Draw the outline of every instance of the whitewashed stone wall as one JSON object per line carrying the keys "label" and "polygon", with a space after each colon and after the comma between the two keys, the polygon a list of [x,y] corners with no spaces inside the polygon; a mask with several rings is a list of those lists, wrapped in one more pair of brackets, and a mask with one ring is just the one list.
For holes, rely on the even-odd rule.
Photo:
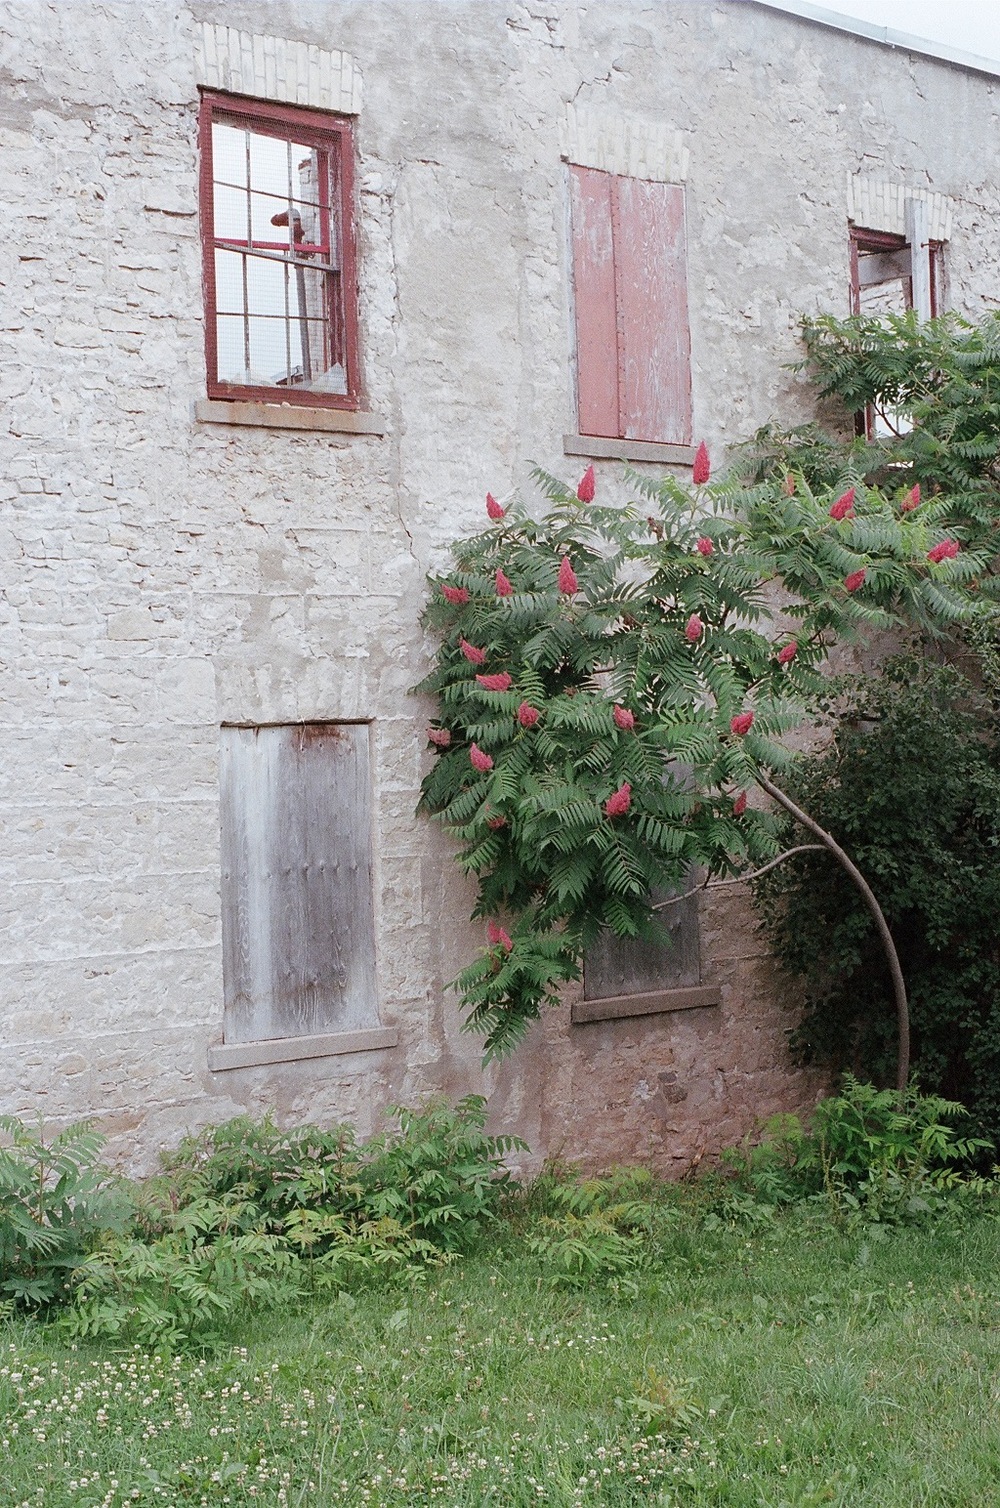
{"label": "whitewashed stone wall", "polygon": [[[2,774],[2,1109],[57,1120],[96,1114],[127,1161],[140,1166],[184,1129],[245,1109],[373,1124],[384,1103],[430,1091],[488,1090],[497,1124],[525,1135],[537,1154],[560,1152],[596,1163],[642,1156],[674,1169],[739,1137],[758,1116],[808,1100],[817,1082],[789,1067],[783,1037],[790,1018],[742,903],[730,898],[705,910],[705,964],[724,989],[722,1009],[570,1029],[567,1008],[547,1018],[513,1062],[484,1076],[444,986],[481,941],[465,921],[471,900],[436,829],[414,817],[427,710],[406,695],[429,656],[417,625],[425,570],[442,564],[451,538],[482,524],[482,495],[526,485],[530,461],[576,477],[560,438],[572,427],[563,139],[567,109],[653,122],[685,160],[697,430],[716,454],[775,413],[792,422],[809,415],[806,391],[790,373],[800,312],[847,311],[847,177],[927,189],[951,207],[950,302],[974,315],[998,299],[996,81],[738,2],[574,4],[543,0],[190,0],[186,3],[9,0],[0,14],[0,309],[0,502]],[[349,54],[364,81],[359,133],[363,358],[369,406],[385,420],[385,436],[298,433],[197,423],[192,405],[205,394],[196,167],[196,39],[203,22]],[[397,1049],[212,1075],[206,1059],[222,1020],[217,772],[220,723],[374,717],[377,735],[377,908],[382,1021],[402,1029]],[[604,495],[619,488],[617,462],[597,463]]]}

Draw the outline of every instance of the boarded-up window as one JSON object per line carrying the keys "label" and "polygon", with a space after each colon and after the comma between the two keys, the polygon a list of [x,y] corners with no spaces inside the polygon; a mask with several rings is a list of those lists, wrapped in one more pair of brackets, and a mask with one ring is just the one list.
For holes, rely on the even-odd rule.
{"label": "boarded-up window", "polygon": [[221,757],[222,896],[226,1042],[249,1042],[369,1028],[378,1023],[371,857],[371,787],[368,725],[321,723],[279,727],[223,729]]}
{"label": "boarded-up window", "polygon": [[[664,943],[624,939],[606,931],[586,952],[584,976],[584,998],[589,1001],[689,988],[700,984],[700,956],[697,895],[692,895],[660,911],[660,917],[669,938]],[[667,893],[655,892],[654,900],[667,899]]]}
{"label": "boarded-up window", "polygon": [[691,440],[691,381],[687,286],[684,190],[678,185],[624,177],[584,167],[571,166],[574,290],[577,345],[578,422],[581,435],[688,445]]}

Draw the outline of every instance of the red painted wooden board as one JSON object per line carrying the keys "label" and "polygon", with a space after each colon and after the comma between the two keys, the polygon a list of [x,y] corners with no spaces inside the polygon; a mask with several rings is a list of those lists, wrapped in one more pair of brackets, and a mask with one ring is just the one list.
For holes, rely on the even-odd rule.
{"label": "red painted wooden board", "polygon": [[614,257],[611,203],[613,179],[611,174],[573,165],[570,170],[571,182],[579,430],[581,434],[619,438],[618,347]]}
{"label": "red painted wooden board", "polygon": [[681,444],[691,443],[691,393],[684,198],[681,186],[624,177],[613,177],[612,208],[619,356],[619,433],[623,438]]}

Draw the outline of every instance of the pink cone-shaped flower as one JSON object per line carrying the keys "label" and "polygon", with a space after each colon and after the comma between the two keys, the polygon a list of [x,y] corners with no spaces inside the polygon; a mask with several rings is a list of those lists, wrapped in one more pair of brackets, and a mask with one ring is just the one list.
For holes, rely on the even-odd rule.
{"label": "pink cone-shaped flower", "polygon": [[494,674],[477,675],[476,680],[483,688],[489,691],[502,692],[509,690],[512,683],[512,677],[507,671]]}
{"label": "pink cone-shaped flower", "polygon": [[735,715],[731,720],[730,725],[731,732],[738,736],[745,736],[754,724],[754,713],[750,711]]}
{"label": "pink cone-shaped flower", "polygon": [[850,594],[856,591],[865,583],[867,572],[864,567],[847,575],[844,580],[844,587]]}
{"label": "pink cone-shaped flower", "polygon": [[732,808],[732,812],[734,816],[740,816],[746,811],[747,805],[747,795],[746,791],[741,791],[735,799]]}
{"label": "pink cone-shaped flower", "polygon": [[596,482],[593,464],[586,469],[578,484],[577,495],[578,500],[588,503],[594,499],[596,488]]}
{"label": "pink cone-shaped flower", "polygon": [[692,613],[687,622],[684,630],[686,639],[692,643],[696,643],[701,637],[704,631],[704,625],[700,617],[697,613]]}
{"label": "pink cone-shaped flower", "polygon": [[470,599],[470,595],[467,589],[463,587],[454,587],[446,584],[442,584],[441,591],[448,602],[454,605],[464,605],[468,603]]}
{"label": "pink cone-shaped flower", "polygon": [[632,711],[620,705],[615,705],[613,711],[613,717],[616,727],[623,731],[630,731],[634,729],[635,723],[635,718]]}
{"label": "pink cone-shaped flower", "polygon": [[497,567],[495,579],[496,587],[496,592],[499,597],[511,596],[514,592],[514,587],[502,568]]}
{"label": "pink cone-shaped flower", "polygon": [[493,768],[493,759],[479,748],[474,741],[470,747],[470,761],[474,768],[481,773],[485,773],[489,771]]}
{"label": "pink cone-shaped flower", "polygon": [[936,564],[945,559],[955,558],[960,551],[960,545],[957,540],[947,539],[942,541],[929,551],[927,557],[930,561]]}
{"label": "pink cone-shaped flower", "polygon": [[695,485],[702,485],[709,481],[711,473],[710,462],[706,444],[703,440],[698,446],[692,472],[692,478]]}
{"label": "pink cone-shaped flower", "polygon": [[834,502],[829,511],[830,517],[837,521],[854,517],[854,506],[856,489],[852,487]]}
{"label": "pink cone-shaped flower", "polygon": [[561,562],[558,575],[558,588],[560,593],[571,596],[577,592],[578,588],[577,578],[567,555]]}
{"label": "pink cone-shaped flower", "polygon": [[786,496],[791,497],[795,495],[796,489],[795,477],[790,473],[785,476],[783,487]]}
{"label": "pink cone-shaped flower", "polygon": [[529,728],[535,725],[538,721],[541,715],[539,710],[530,705],[527,701],[522,701],[517,710],[517,717],[520,724],[525,728]]}
{"label": "pink cone-shaped flower", "polygon": [[513,945],[511,938],[505,929],[495,922],[489,921],[487,929],[487,935],[490,946],[502,946],[508,954],[512,951]]}
{"label": "pink cone-shaped flower", "polygon": [[900,512],[906,512],[913,511],[920,505],[921,497],[920,483],[916,483],[914,487],[907,492],[900,505]]}
{"label": "pink cone-shaped flower", "polygon": [[502,508],[490,492],[486,494],[486,508],[488,515],[491,520],[498,521],[504,518],[506,509]]}
{"label": "pink cone-shaped flower", "polygon": [[604,806],[604,812],[610,819],[627,813],[630,807],[631,799],[631,783],[625,782],[609,797]]}
{"label": "pink cone-shaped flower", "polygon": [[487,826],[492,830],[497,830],[501,829],[507,825],[507,818],[501,815],[487,817]]}
{"label": "pink cone-shaped flower", "polygon": [[783,665],[790,663],[795,657],[798,651],[798,646],[796,641],[792,641],[787,644],[778,652],[777,657],[778,662]]}
{"label": "pink cone-shaped flower", "polygon": [[451,732],[447,729],[429,728],[427,734],[428,740],[436,746],[440,748],[446,748],[450,746],[452,739]]}
{"label": "pink cone-shaped flower", "polygon": [[712,540],[706,536],[702,536],[697,540],[695,549],[704,557],[707,558],[713,554],[714,550],[714,545]]}
{"label": "pink cone-shaped flower", "polygon": [[462,637],[459,642],[460,649],[465,658],[471,663],[477,665],[481,665],[485,663],[487,656],[485,651],[471,644]]}

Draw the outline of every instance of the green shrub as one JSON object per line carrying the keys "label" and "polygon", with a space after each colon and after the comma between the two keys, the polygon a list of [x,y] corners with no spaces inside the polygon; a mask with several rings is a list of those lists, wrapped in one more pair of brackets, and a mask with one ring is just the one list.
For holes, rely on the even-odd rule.
{"label": "green shrub", "polygon": [[302,1295],[377,1282],[404,1272],[417,1276],[473,1244],[511,1187],[503,1157],[524,1145],[517,1138],[486,1136],[484,1099],[470,1095],[453,1107],[438,1099],[419,1110],[394,1107],[396,1127],[360,1146],[350,1127],[280,1129],[269,1117],[258,1123],[244,1116],[186,1138],[163,1159],[163,1172],[138,1184],[116,1179],[100,1165],[101,1137],[86,1127],[72,1127],[48,1144],[13,1118],[0,1121],[11,1145],[0,1148],[0,1292],[13,1304],[71,1303],[62,1323],[73,1336],[104,1336],[171,1345],[212,1340],[245,1306],[284,1306]]}
{"label": "green shrub", "polygon": [[[1000,719],[993,704],[955,670],[904,658],[886,664],[881,676],[856,683],[826,751],[801,759],[785,787],[846,847],[878,895],[895,940],[909,990],[915,1076],[925,1088],[969,1107],[978,1135],[1000,1138],[1000,971],[996,919],[1000,911]],[[823,853],[805,853],[774,870],[754,886],[769,943],[780,964],[804,983],[804,1020],[792,1041],[805,1060],[825,1062],[877,1081],[890,1079],[895,1052],[895,1017],[884,953],[862,898],[842,870]]]}
{"label": "green shrub", "polygon": [[660,1259],[660,1237],[671,1216],[663,1198],[664,1189],[645,1168],[615,1168],[602,1178],[584,1179],[577,1170],[553,1163],[535,1182],[526,1201],[536,1220],[528,1240],[529,1247],[547,1270],[547,1283],[553,1287],[580,1288],[596,1283],[634,1290],[636,1276],[655,1267]]}
{"label": "green shrub", "polygon": [[514,1136],[489,1137],[485,1134],[486,1100],[471,1093],[451,1108],[443,1099],[434,1100],[420,1112],[397,1106],[392,1111],[400,1127],[368,1144],[361,1179],[366,1207],[377,1217],[393,1217],[441,1250],[448,1251],[466,1247],[495,1215],[499,1201],[511,1182],[502,1160],[513,1150],[526,1150],[525,1142]]}
{"label": "green shrub", "polygon": [[101,1230],[116,1220],[115,1192],[118,1180],[99,1162],[104,1139],[86,1123],[71,1125],[48,1142],[13,1116],[1,1116],[0,1130],[7,1143],[0,1146],[0,1293],[19,1304],[36,1307],[63,1300],[69,1295],[71,1274],[85,1258]]}
{"label": "green shrub", "polygon": [[807,1129],[795,1115],[778,1116],[766,1123],[760,1144],[730,1152],[726,1159],[745,1200],[767,1201],[766,1208],[806,1200],[822,1200],[838,1218],[857,1213],[869,1221],[895,1223],[939,1212],[948,1207],[950,1194],[994,1192],[995,1187],[964,1172],[971,1161],[992,1148],[984,1138],[961,1134],[954,1125],[970,1118],[961,1104],[911,1089],[902,1098],[895,1089],[879,1089],[845,1074],[841,1093],[818,1103]]}
{"label": "green shrub", "polygon": [[187,1138],[164,1159],[164,1172],[134,1189],[133,1222],[127,1236],[109,1232],[75,1274],[73,1307],[65,1322],[72,1335],[122,1335],[144,1342],[211,1341],[246,1305],[282,1306],[305,1294],[375,1283],[405,1271],[417,1274],[470,1245],[494,1212],[510,1181],[502,1158],[522,1143],[512,1138],[485,1135],[485,1100],[470,1095],[453,1107],[438,1099],[419,1110],[393,1107],[397,1127],[359,1147],[352,1129],[305,1126],[282,1131],[269,1117],[260,1123],[241,1117]]}

